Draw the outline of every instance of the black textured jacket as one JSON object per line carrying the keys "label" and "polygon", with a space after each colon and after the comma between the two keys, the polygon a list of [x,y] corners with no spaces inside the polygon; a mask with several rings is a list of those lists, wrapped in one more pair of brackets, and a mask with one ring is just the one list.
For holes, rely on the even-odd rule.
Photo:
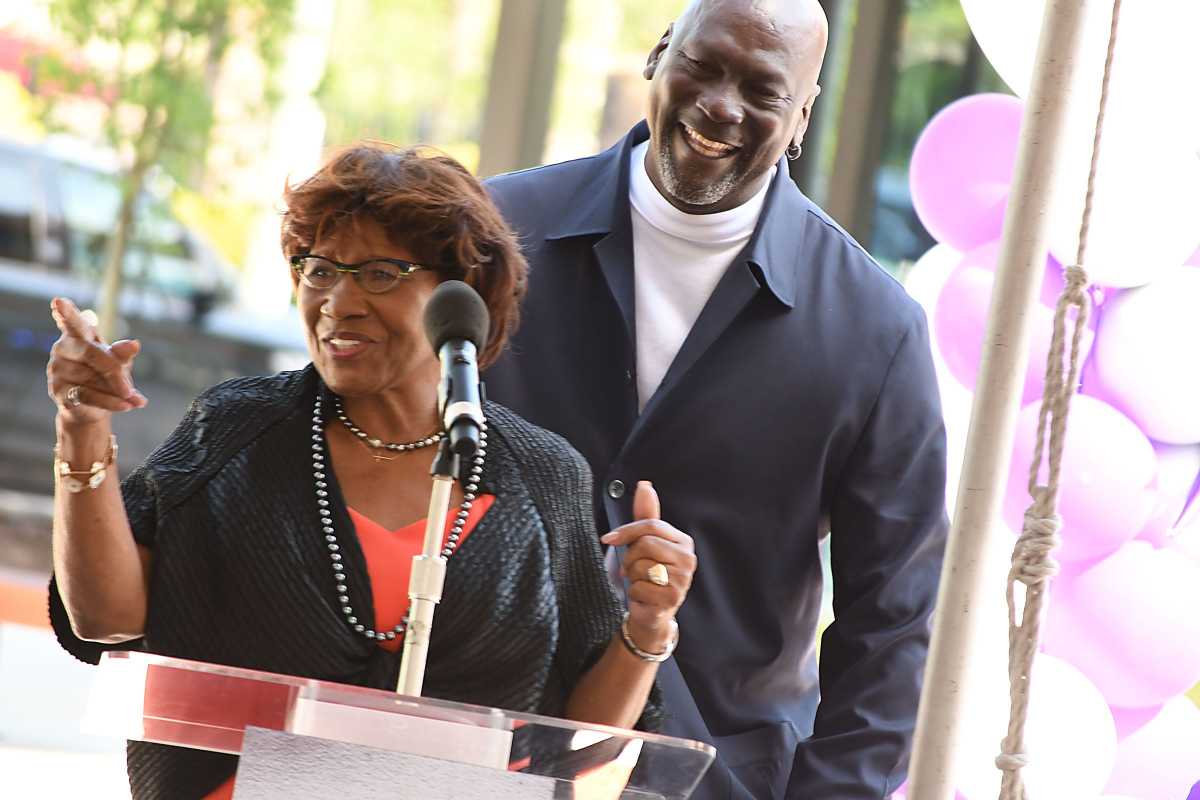
{"label": "black textured jacket", "polygon": [[[145,637],[116,647],[384,689],[395,688],[401,658],[349,629],[342,615],[318,518],[310,454],[311,424],[316,393],[329,393],[311,366],[301,371],[228,381],[200,395],[170,438],[121,484],[134,538],[154,551]],[[586,463],[562,438],[533,426],[499,405],[487,404],[491,435],[480,491],[495,495],[495,502],[449,562],[443,599],[436,613],[424,690],[426,696],[561,717],[571,688],[609,642],[623,610],[605,576],[590,504],[591,477]],[[237,766],[233,756],[131,741],[128,751],[130,783],[134,799],[202,797],[229,777]],[[374,625],[369,576],[332,469],[329,493],[353,606],[366,624]],[[108,646],[74,637],[52,578],[50,616],[61,644],[77,658],[94,663]]]}

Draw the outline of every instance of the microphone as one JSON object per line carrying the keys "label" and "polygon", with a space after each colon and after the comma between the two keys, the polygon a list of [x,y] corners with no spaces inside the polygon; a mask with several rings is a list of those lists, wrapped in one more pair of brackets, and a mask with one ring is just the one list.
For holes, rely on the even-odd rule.
{"label": "microphone", "polygon": [[480,296],[466,282],[449,280],[437,285],[424,311],[425,333],[441,364],[441,380],[439,386],[439,403],[450,450],[465,463],[479,449],[479,435],[484,419],[481,405],[482,389],[478,374],[477,354],[479,347],[487,341],[490,322],[488,309]]}

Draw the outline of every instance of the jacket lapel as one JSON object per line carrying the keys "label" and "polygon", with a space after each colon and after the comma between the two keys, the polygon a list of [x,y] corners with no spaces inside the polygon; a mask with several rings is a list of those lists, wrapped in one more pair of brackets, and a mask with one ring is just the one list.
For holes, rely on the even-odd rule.
{"label": "jacket lapel", "polygon": [[645,423],[669,398],[672,392],[696,362],[725,331],[758,293],[760,287],[744,257],[739,257],[731,265],[720,280],[672,362],[660,385],[644,408],[635,425],[632,436],[636,436]]}
{"label": "jacket lapel", "polygon": [[592,246],[592,251],[607,286],[620,311],[631,348],[635,347],[634,286],[632,229],[627,189],[630,153],[633,146],[650,136],[645,122],[640,122],[622,140],[594,159],[595,167],[590,177],[580,183],[579,188],[568,202],[567,209],[559,223],[547,233],[546,239],[550,241],[587,236],[601,236]]}
{"label": "jacket lapel", "polygon": [[633,430],[632,438],[670,397],[672,392],[701,357],[725,332],[761,291],[787,310],[791,309],[796,301],[797,273],[806,207],[799,191],[791,181],[784,162],[781,162],[765,201],[762,213],[747,248],[735,258],[718,283],[670,366],[659,387],[644,408]]}
{"label": "jacket lapel", "polygon": [[628,213],[616,217],[613,221],[613,229],[593,245],[593,253],[610,291],[619,308],[632,353],[636,351],[636,327],[634,313],[635,294],[634,283],[632,231]]}

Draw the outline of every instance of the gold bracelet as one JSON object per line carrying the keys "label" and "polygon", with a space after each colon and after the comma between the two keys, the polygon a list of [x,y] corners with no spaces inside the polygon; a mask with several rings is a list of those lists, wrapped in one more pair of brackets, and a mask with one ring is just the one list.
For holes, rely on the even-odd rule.
{"label": "gold bracelet", "polygon": [[109,447],[103,461],[93,462],[89,470],[74,470],[61,456],[61,446],[57,443],[54,448],[54,474],[63,488],[72,493],[79,493],[86,489],[93,490],[97,488],[103,483],[107,476],[109,468],[114,465],[117,457],[118,448],[115,435],[110,435]]}
{"label": "gold bracelet", "polygon": [[673,653],[679,641],[679,628],[675,618],[671,619],[672,636],[664,651],[660,653],[650,653],[639,648],[633,640],[629,630],[629,612],[626,610],[621,626],[622,639],[626,647],[632,654],[645,661],[657,663],[667,660]]}

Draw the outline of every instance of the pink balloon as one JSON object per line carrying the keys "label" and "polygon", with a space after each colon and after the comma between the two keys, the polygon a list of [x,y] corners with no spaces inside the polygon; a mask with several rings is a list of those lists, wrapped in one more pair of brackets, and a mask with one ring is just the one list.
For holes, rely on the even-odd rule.
{"label": "pink balloon", "polygon": [[[1072,400],[1061,468],[1058,509],[1063,521],[1062,544],[1055,557],[1065,561],[1087,561],[1111,553],[1140,532],[1152,516],[1157,498],[1154,485],[1158,462],[1152,445],[1133,422],[1104,402],[1080,394]],[[1027,483],[1037,432],[1039,403],[1032,403],[1020,412],[1004,507],[1005,520],[1013,531],[1022,530],[1025,509],[1030,505]],[[1046,478],[1044,465],[1039,480],[1044,483]]]}
{"label": "pink balloon", "polygon": [[1022,102],[1015,97],[999,94],[980,94],[964,98],[947,106],[930,121],[917,141],[910,164],[910,188],[914,207],[922,222],[936,240],[965,251],[999,238],[1013,173],[1022,114]]}
{"label": "pink balloon", "polygon": [[1200,709],[1184,696],[1168,701],[1157,716],[1119,744],[1116,761],[1106,791],[1112,793],[1123,793],[1156,800],[1182,800],[1190,797],[1189,792],[1200,778]]}
{"label": "pink balloon", "polygon": [[1139,730],[1158,715],[1162,709],[1161,704],[1144,708],[1132,708],[1110,707],[1112,712],[1119,740],[1123,740]]}
{"label": "pink balloon", "polygon": [[1200,618],[1200,566],[1168,549],[1156,549],[1147,542],[1133,541],[1074,578],[1058,579],[1046,618],[1043,643],[1045,651],[1072,663],[1091,679],[1113,707],[1142,708],[1161,704],[1200,682]]}
{"label": "pink balloon", "polygon": [[[968,388],[973,388],[977,378],[985,335],[988,309],[995,277],[994,272],[999,253],[1000,242],[989,242],[965,254],[959,265],[946,281],[939,296],[934,319],[934,328],[938,349],[952,374]],[[1032,336],[1022,398],[1023,404],[1039,400],[1043,394],[1045,366],[1053,332],[1054,308],[1063,286],[1061,265],[1049,258],[1040,292],[1038,305],[1033,309]],[[1086,358],[1095,337],[1090,322],[1082,342],[1082,357]]]}

